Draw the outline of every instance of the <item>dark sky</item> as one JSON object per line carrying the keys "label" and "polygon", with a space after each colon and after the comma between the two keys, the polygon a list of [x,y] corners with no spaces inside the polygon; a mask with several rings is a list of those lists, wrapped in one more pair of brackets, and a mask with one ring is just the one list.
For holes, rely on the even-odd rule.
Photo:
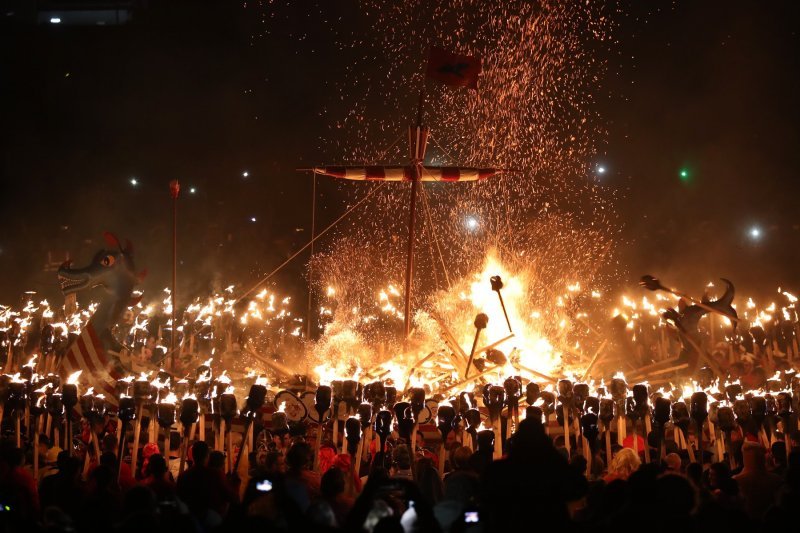
{"label": "dark sky", "polygon": [[[308,239],[310,179],[293,168],[320,161],[319,139],[328,133],[317,114],[331,99],[320,79],[336,75],[348,57],[336,49],[330,26],[297,1],[295,20],[264,38],[252,39],[264,28],[258,10],[233,1],[153,1],[126,27],[83,28],[25,23],[24,17],[4,17],[0,31],[0,116],[2,120],[0,215],[0,302],[12,302],[24,289],[53,290],[53,274],[42,272],[49,251],[85,258],[97,249],[101,232],[107,228],[135,241],[139,263],[149,269],[148,290],[164,287],[169,281],[171,216],[168,181],[179,177],[184,189],[180,204],[181,265],[183,293],[200,293],[215,283],[256,280]],[[799,55],[797,1],[771,2],[769,8],[747,1],[630,2],[624,2],[605,84],[613,96],[599,104],[610,129],[606,153],[598,162],[608,169],[603,181],[622,193],[619,207],[625,227],[619,262],[629,271],[625,284],[647,271],[697,290],[713,277],[728,276],[743,287],[774,291],[778,285],[799,287],[800,225],[796,211],[798,192]],[[333,186],[321,181],[322,221],[342,212]],[[329,2],[326,11],[353,20],[353,2]],[[278,281],[304,288],[300,263]],[[296,43],[292,25],[302,26],[312,42]],[[758,240],[748,236],[755,226],[762,232]],[[678,175],[682,168],[690,174],[685,182]],[[20,2],[0,1],[4,8]]]}

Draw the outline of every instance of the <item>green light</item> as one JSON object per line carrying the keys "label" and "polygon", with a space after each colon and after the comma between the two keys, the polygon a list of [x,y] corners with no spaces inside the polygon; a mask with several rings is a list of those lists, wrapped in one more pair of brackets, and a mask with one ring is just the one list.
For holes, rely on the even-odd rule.
{"label": "green light", "polygon": [[682,181],[686,182],[689,180],[690,174],[689,170],[685,168],[679,171],[679,176]]}

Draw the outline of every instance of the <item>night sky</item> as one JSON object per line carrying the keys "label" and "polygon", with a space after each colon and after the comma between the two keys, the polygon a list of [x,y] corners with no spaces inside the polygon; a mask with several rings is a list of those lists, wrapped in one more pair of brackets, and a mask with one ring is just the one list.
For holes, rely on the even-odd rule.
{"label": "night sky", "polygon": [[[55,274],[43,270],[49,254],[59,263],[67,250],[81,263],[98,248],[102,231],[111,230],[135,242],[138,264],[150,271],[145,290],[158,290],[169,283],[171,230],[170,179],[181,180],[180,225],[181,291],[195,295],[234,282],[250,285],[309,239],[311,178],[293,169],[326,160],[323,138],[331,133],[319,116],[319,109],[336,105],[322,80],[339,78],[349,57],[336,48],[331,19],[345,26],[360,24],[356,2],[296,3],[295,16],[280,22],[263,21],[260,7],[225,1],[192,2],[154,1],[136,11],[133,23],[120,27],[80,27],[32,24],[20,9],[0,21],[0,116],[2,120],[0,216],[0,302],[13,303],[27,288],[53,294]],[[619,247],[620,283],[629,284],[647,271],[696,291],[714,277],[726,276],[751,292],[800,287],[800,220],[797,215],[800,45],[796,26],[800,9],[797,2],[704,1],[621,2],[606,79],[600,80],[608,97],[597,103],[609,133],[597,165],[604,167],[603,184],[618,191],[624,243]],[[345,209],[336,185],[319,180],[320,225],[338,216]],[[291,290],[304,291],[303,262],[298,260],[277,279]],[[3,13],[27,3],[0,1]],[[298,41],[299,27],[307,37]]]}

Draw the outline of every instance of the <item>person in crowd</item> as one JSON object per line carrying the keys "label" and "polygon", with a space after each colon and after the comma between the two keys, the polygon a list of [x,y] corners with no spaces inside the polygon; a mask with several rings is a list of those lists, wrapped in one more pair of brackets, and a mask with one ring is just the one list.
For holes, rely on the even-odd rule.
{"label": "person in crowd", "polygon": [[264,464],[264,469],[266,473],[272,476],[285,473],[287,469],[284,455],[277,451],[271,451],[266,454]]}
{"label": "person in crowd", "polygon": [[301,442],[290,447],[286,455],[287,471],[285,475],[287,492],[301,511],[305,513],[308,509],[312,500],[319,495],[320,481],[318,475],[311,470],[311,462],[312,450],[307,443]]}
{"label": "person in crowd", "polygon": [[770,456],[770,471],[779,476],[783,477],[787,468],[787,450],[785,441],[776,440],[772,445],[771,444],[769,458]]}
{"label": "person in crowd", "polygon": [[43,461],[40,463],[39,478],[36,482],[40,483],[45,478],[58,472],[58,466],[57,464],[58,456],[62,450],[59,447],[55,446],[48,449]]}
{"label": "person in crowd", "polygon": [[449,531],[452,525],[459,520],[469,505],[476,503],[476,499],[479,489],[479,479],[476,473],[468,469],[468,461],[471,454],[469,448],[463,447],[464,452],[454,454],[454,463],[456,469],[444,478],[443,498],[434,506],[434,514],[438,523],[443,531]]}
{"label": "person in crowd", "polygon": [[747,441],[742,448],[743,468],[741,472],[732,478],[737,482],[744,504],[744,511],[753,520],[760,520],[769,508],[775,503],[777,493],[782,481],[780,476],[768,471],[766,464],[766,451],[761,444]]}
{"label": "person in crowd", "polygon": [[197,441],[192,446],[193,466],[181,474],[177,483],[177,494],[187,506],[191,514],[205,527],[213,527],[220,524],[230,505],[236,501],[236,495],[230,491],[221,473],[217,470],[208,467],[209,447],[204,441]]}
{"label": "person in crowd", "polygon": [[674,473],[680,474],[682,471],[682,461],[680,455],[677,453],[673,452],[665,455],[665,467],[669,472]]}
{"label": "person in crowd", "polygon": [[[118,518],[122,508],[122,496],[119,486],[116,481],[115,458],[112,454],[103,454],[101,458],[101,462],[90,474],[87,483],[87,489],[77,521],[79,528],[83,531],[100,533],[107,531],[108,525],[114,523]],[[110,460],[109,455],[115,460]]]}
{"label": "person in crowd", "polygon": [[141,455],[142,461],[141,469],[137,475],[137,479],[144,479],[146,476],[146,472],[149,460],[152,455],[161,453],[157,443],[149,442],[143,446]]}
{"label": "person in crowd", "polygon": [[[122,491],[127,491],[137,484],[133,476],[130,465],[124,461],[119,469],[118,482]],[[119,444],[116,435],[112,433],[108,433],[103,438],[101,442],[101,453],[111,453],[115,455],[119,454],[118,446]]]}
{"label": "person in crowd", "polygon": [[708,477],[708,488],[715,502],[724,509],[731,510],[742,507],[742,502],[737,481],[733,479],[731,470],[728,463],[718,462],[711,465],[707,471]]}
{"label": "person in crowd", "polygon": [[604,479],[607,483],[617,479],[627,480],[630,475],[640,467],[641,461],[638,455],[630,448],[621,448],[612,459],[607,474]]}
{"label": "person in crowd", "polygon": [[392,462],[390,470],[391,477],[398,479],[413,480],[413,473],[411,469],[412,464],[410,451],[407,446],[403,444],[395,447],[392,452]]}
{"label": "person in crowd", "polygon": [[569,519],[567,504],[583,497],[587,491],[587,480],[579,475],[556,450],[551,441],[545,434],[541,425],[524,419],[517,431],[509,441],[508,457],[491,463],[484,474],[481,486],[482,515],[486,516],[486,525],[489,531],[510,531],[525,521],[527,517],[536,516],[550,523],[568,525]]}
{"label": "person in crowd", "polygon": [[74,519],[78,513],[85,491],[85,486],[80,479],[81,465],[77,459],[71,456],[69,452],[65,450],[58,453],[57,462],[57,472],[42,479],[39,489],[40,500],[42,508],[56,507]]}
{"label": "person in crowd", "polygon": [[437,469],[429,457],[423,457],[416,462],[416,480],[419,487],[428,504],[433,506],[441,500],[443,496],[443,485]]}
{"label": "person in crowd", "polygon": [[2,505],[14,509],[17,517],[23,522],[34,522],[40,510],[40,501],[36,481],[31,473],[23,466],[24,460],[24,452],[9,441],[0,444],[0,496]]}
{"label": "person in crowd", "polygon": [[320,502],[324,503],[330,510],[334,518],[334,525],[338,526],[344,524],[347,515],[354,505],[354,498],[345,495],[346,473],[339,468],[333,467],[326,472],[321,478],[320,491],[321,495]]}
{"label": "person in crowd", "polygon": [[141,484],[148,488],[154,495],[157,503],[162,501],[174,502],[176,497],[176,485],[169,472],[164,457],[160,454],[155,454],[150,457],[146,473],[147,475]]}

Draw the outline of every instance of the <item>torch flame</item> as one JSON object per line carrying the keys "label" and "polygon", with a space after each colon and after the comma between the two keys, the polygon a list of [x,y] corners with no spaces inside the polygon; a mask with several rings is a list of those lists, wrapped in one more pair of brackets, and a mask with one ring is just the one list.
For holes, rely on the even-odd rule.
{"label": "torch flame", "polygon": [[160,399],[159,403],[162,404],[172,404],[174,405],[177,401],[177,396],[172,392],[170,392],[167,396],[161,399]]}

